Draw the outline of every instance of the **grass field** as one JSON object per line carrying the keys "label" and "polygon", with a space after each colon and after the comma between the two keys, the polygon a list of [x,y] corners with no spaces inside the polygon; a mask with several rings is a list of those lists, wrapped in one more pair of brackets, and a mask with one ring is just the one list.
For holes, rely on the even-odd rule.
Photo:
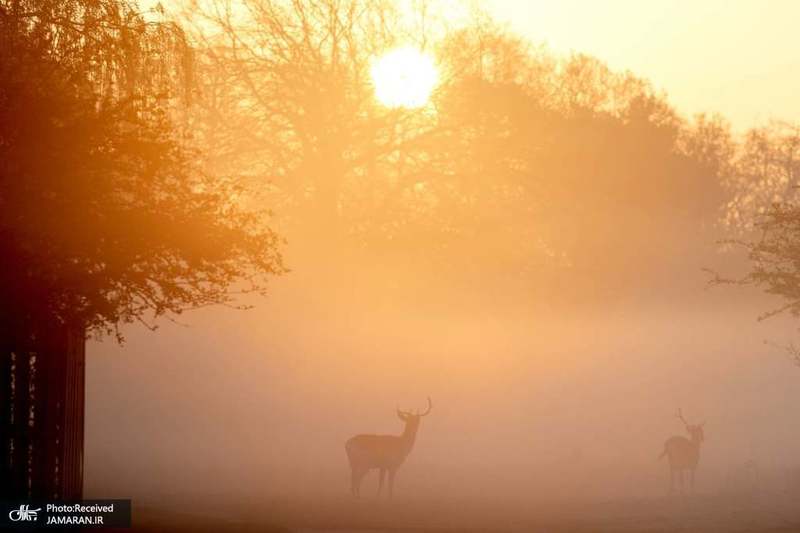
{"label": "grass field", "polygon": [[580,504],[526,505],[524,501],[429,501],[398,499],[391,502],[372,499],[353,500],[345,497],[335,498],[271,499],[259,503],[256,498],[237,504],[216,504],[199,500],[183,503],[180,510],[134,503],[134,531],[259,532],[337,533],[410,532],[427,532],[458,533],[539,531],[544,532],[679,532],[683,533],[748,532],[800,532],[800,506],[796,495],[758,493],[745,495],[706,494],[666,497],[660,499],[626,500]]}

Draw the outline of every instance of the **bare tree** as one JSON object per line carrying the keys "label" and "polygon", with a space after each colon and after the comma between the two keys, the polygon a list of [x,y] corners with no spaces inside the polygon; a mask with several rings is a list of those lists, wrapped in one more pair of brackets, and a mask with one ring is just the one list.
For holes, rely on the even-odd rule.
{"label": "bare tree", "polygon": [[765,214],[767,219],[771,218],[768,212],[776,205],[788,206],[796,204],[800,198],[798,186],[800,182],[800,125],[777,121],[773,121],[766,126],[752,129],[747,132],[736,148],[730,168],[724,182],[731,198],[724,211],[724,221],[740,235],[749,234],[754,230],[758,232]]}

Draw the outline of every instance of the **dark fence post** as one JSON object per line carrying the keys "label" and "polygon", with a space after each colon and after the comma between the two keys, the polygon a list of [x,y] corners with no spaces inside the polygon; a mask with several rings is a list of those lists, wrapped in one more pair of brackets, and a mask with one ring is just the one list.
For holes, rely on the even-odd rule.
{"label": "dark fence post", "polygon": [[39,333],[7,327],[0,342],[0,477],[0,494],[5,498],[78,499],[82,496],[85,374],[85,344],[84,333],[80,328],[54,327]]}

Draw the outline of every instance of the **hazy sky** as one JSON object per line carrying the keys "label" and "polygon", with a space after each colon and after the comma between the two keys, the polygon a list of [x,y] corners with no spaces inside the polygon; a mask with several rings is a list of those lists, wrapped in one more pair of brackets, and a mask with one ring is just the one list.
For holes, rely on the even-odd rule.
{"label": "hazy sky", "polygon": [[484,5],[500,20],[509,23],[511,28],[538,42],[545,41],[556,52],[584,52],[602,59],[616,69],[627,69],[652,81],[657,88],[666,90],[672,102],[684,115],[704,111],[716,111],[726,115],[738,128],[759,125],[773,117],[800,122],[800,54],[798,44],[797,22],[800,18],[800,1],[792,0],[601,0],[485,0]]}
{"label": "hazy sky", "polygon": [[[313,496],[317,490],[347,498],[348,475],[343,443],[355,433],[396,433],[402,430],[394,407],[420,408],[431,395],[435,409],[425,421],[413,455],[402,473],[400,494],[421,493],[436,503],[457,494],[504,499],[511,495],[602,499],[663,494],[668,480],[665,462],[657,459],[666,437],[686,431],[674,413],[680,406],[691,421],[708,421],[699,490],[708,492],[728,485],[727,476],[752,459],[779,478],[800,463],[800,426],[793,421],[800,398],[800,373],[777,346],[796,340],[797,320],[786,315],[757,323],[756,316],[775,307],[777,301],[739,289],[709,289],[705,266],[736,274],[733,256],[716,255],[715,232],[694,229],[686,238],[676,230],[695,224],[694,203],[668,203],[651,220],[641,217],[640,190],[672,190],[646,187],[628,195],[621,184],[649,178],[636,162],[621,176],[598,175],[598,189],[582,187],[585,165],[556,174],[579,206],[544,222],[553,228],[553,244],[576,252],[578,267],[542,264],[544,254],[516,255],[505,250],[522,242],[496,230],[494,195],[473,210],[453,210],[481,222],[464,255],[458,250],[462,242],[408,231],[393,245],[383,236],[377,246],[317,229],[328,223],[314,207],[283,208],[289,217],[306,217],[313,232],[289,234],[285,250],[291,273],[273,281],[268,298],[246,313],[219,306],[186,314],[177,325],[164,320],[156,335],[142,327],[126,327],[127,344],[90,342],[87,364],[86,494],[153,499],[203,491],[263,497],[265,492]],[[716,109],[743,126],[775,116],[800,121],[800,102],[793,101],[800,75],[791,70],[793,44],[788,26],[800,19],[800,3],[770,2],[771,15],[760,17],[755,1],[725,12],[723,1],[665,2],[497,0],[487,3],[495,15],[536,41],[546,40],[557,52],[582,51],[654,80],[684,113]],[[594,190],[613,195],[597,210],[581,208]],[[366,224],[370,239],[388,219],[342,218]],[[643,221],[648,240],[624,228]],[[606,236],[581,235],[594,222]],[[577,152],[560,148],[558,163]],[[550,282],[563,291],[536,291]]]}
{"label": "hazy sky", "polygon": [[[800,18],[800,1],[794,0],[533,0],[477,0],[498,20],[509,25],[511,29],[538,43],[544,42],[557,53],[581,52],[598,57],[617,70],[629,70],[651,81],[656,88],[667,92],[671,101],[683,114],[690,115],[701,111],[722,113],[738,128],[760,125],[774,118],[800,123],[800,54],[797,39],[797,22]],[[159,0],[138,0],[146,10]],[[165,6],[175,5],[176,1],[161,0]]]}

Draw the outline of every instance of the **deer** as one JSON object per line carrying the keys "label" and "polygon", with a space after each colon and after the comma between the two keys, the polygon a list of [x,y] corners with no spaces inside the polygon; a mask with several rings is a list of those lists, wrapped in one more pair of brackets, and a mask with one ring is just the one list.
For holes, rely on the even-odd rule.
{"label": "deer", "polygon": [[432,408],[432,402],[428,397],[428,407],[424,413],[403,411],[397,408],[397,417],[406,424],[401,435],[381,435],[363,434],[357,435],[347,440],[345,447],[351,470],[351,492],[354,497],[360,497],[360,488],[363,478],[369,470],[378,469],[379,473],[378,497],[380,497],[383,487],[385,477],[388,471],[388,492],[390,500],[393,495],[395,475],[397,471],[412,450],[422,417],[427,416]]}
{"label": "deer", "polygon": [[688,469],[690,476],[690,487],[694,489],[695,473],[699,461],[701,444],[704,440],[704,422],[698,425],[690,425],[683,416],[681,409],[678,409],[677,416],[683,423],[690,437],[689,439],[682,436],[673,436],[665,441],[664,449],[659,458],[660,459],[667,455],[670,471],[670,494],[674,491],[676,473],[679,477],[681,493],[684,489],[684,471]]}

